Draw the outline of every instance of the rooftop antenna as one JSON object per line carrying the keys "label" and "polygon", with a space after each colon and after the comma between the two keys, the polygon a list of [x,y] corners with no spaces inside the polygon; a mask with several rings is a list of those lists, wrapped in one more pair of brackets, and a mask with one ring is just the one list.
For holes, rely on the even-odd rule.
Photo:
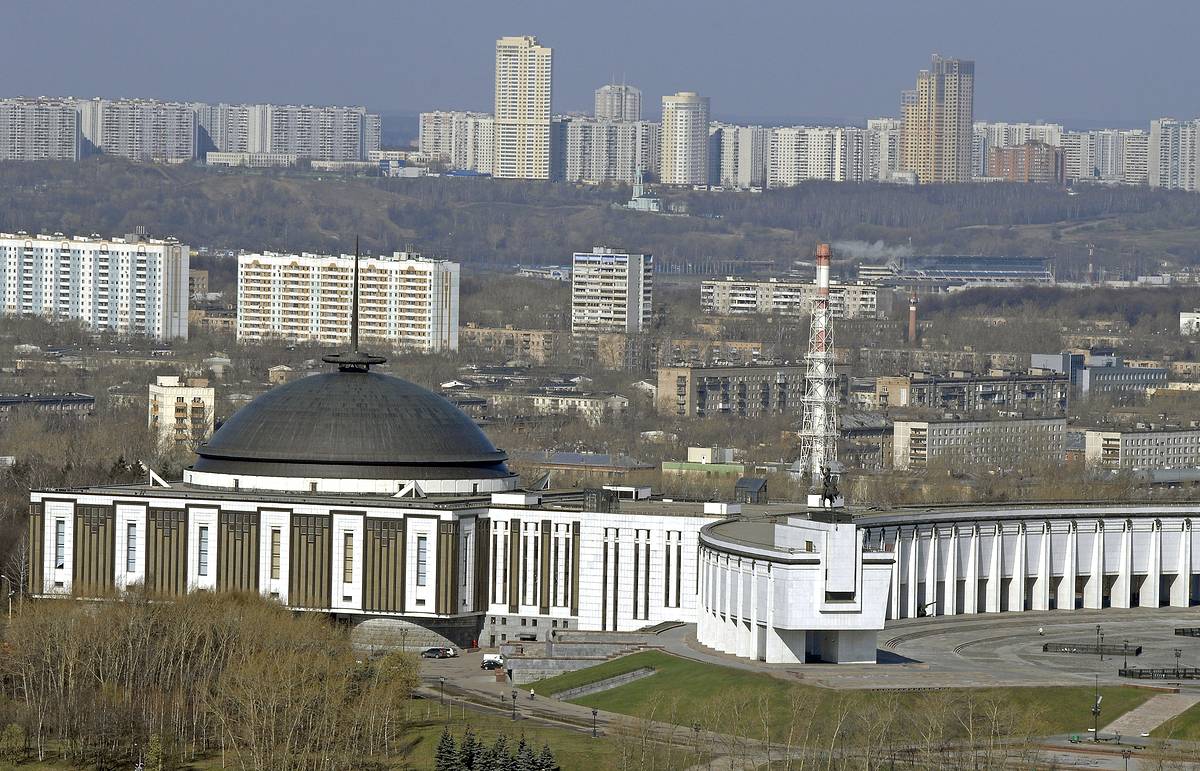
{"label": "rooftop antenna", "polygon": [[324,362],[337,364],[340,372],[368,372],[370,365],[383,363],[387,360],[383,357],[361,352],[359,348],[359,263],[360,257],[359,240],[356,235],[353,269],[352,294],[350,328],[350,351],[322,356]]}

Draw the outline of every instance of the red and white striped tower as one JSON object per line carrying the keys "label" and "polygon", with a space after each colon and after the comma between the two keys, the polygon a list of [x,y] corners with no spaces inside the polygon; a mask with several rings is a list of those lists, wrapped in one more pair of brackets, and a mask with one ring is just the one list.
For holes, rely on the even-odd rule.
{"label": "red and white striped tower", "polygon": [[806,355],[806,375],[805,392],[802,400],[803,416],[800,435],[801,451],[797,470],[800,475],[807,474],[814,485],[821,482],[823,469],[835,463],[837,455],[837,389],[829,299],[831,250],[829,244],[819,244],[816,251],[816,295],[812,305],[808,351]]}

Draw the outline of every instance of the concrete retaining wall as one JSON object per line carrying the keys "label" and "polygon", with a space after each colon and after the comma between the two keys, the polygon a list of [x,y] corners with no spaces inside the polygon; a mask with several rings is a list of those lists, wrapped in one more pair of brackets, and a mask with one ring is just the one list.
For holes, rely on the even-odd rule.
{"label": "concrete retaining wall", "polygon": [[643,667],[633,671],[601,680],[554,694],[553,698],[560,700],[567,700],[619,687],[655,674],[656,670],[652,667]]}

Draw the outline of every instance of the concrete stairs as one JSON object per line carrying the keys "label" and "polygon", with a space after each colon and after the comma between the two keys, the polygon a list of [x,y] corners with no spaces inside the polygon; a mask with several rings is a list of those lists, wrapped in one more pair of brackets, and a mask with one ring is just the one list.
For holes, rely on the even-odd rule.
{"label": "concrete stairs", "polygon": [[1162,724],[1200,702],[1200,693],[1187,692],[1174,694],[1162,694],[1154,696],[1139,706],[1121,716],[1100,730],[1102,735],[1117,734],[1133,737],[1148,733]]}

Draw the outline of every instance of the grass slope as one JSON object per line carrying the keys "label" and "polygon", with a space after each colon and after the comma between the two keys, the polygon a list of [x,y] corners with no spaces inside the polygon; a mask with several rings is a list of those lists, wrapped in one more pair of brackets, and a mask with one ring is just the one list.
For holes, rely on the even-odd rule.
{"label": "grass slope", "polygon": [[[649,665],[658,673],[623,686],[575,699],[576,703],[612,712],[686,725],[696,723],[719,730],[752,731],[751,735],[762,736],[764,725],[775,740],[783,740],[803,716],[823,716],[809,736],[813,741],[823,736],[830,717],[843,714],[860,716],[898,714],[944,715],[946,720],[966,723],[965,714],[1005,713],[1004,722],[1016,730],[1022,721],[1039,734],[1082,732],[1091,724],[1092,689],[1088,687],[1024,687],[976,689],[947,689],[923,692],[869,691],[836,691],[790,682],[768,675],[702,663],[655,651],[647,651],[537,683],[532,687],[547,695]],[[1151,691],[1125,687],[1101,688],[1104,699],[1103,722],[1109,722],[1153,696]]]}
{"label": "grass slope", "polygon": [[1193,741],[1200,741],[1200,704],[1192,707],[1166,722],[1151,732],[1151,737]]}

